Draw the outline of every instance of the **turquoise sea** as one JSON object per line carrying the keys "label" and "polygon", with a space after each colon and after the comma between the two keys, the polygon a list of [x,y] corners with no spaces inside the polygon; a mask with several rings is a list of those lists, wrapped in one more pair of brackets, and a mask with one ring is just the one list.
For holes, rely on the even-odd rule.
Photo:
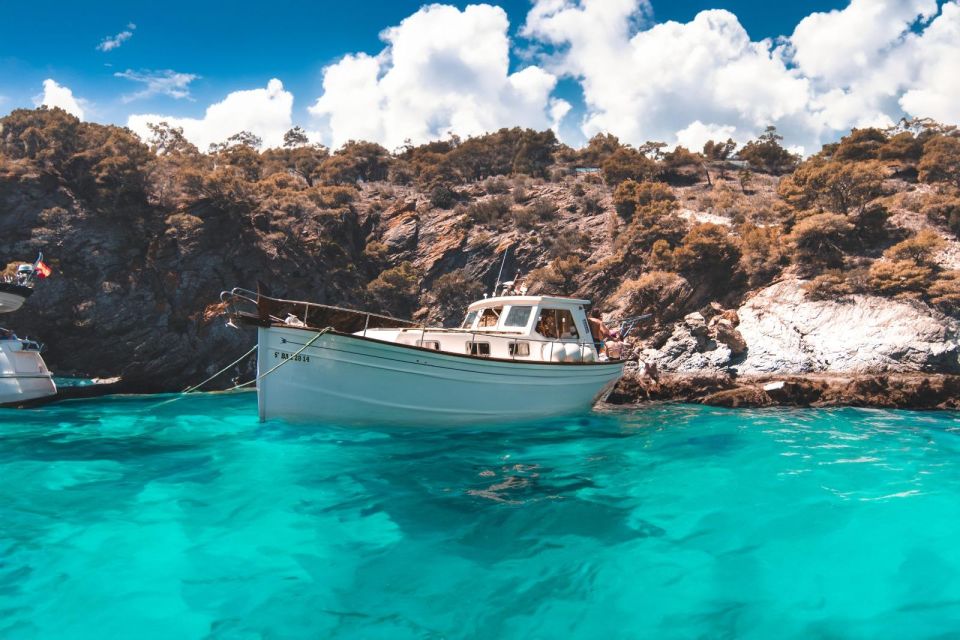
{"label": "turquoise sea", "polygon": [[846,409],[733,411],[667,404],[533,424],[459,430],[379,430],[257,422],[253,393],[196,395],[156,408],[157,398],[117,398],[68,402],[30,411],[0,410],[0,638],[946,638],[960,635],[960,422],[955,414]]}

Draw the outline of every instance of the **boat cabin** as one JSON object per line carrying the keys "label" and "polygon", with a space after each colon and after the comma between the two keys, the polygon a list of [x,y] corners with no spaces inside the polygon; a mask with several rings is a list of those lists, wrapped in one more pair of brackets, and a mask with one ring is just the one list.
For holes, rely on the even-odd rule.
{"label": "boat cabin", "polygon": [[598,355],[591,333],[586,311],[590,304],[589,300],[548,296],[509,296],[490,297],[468,305],[466,316],[460,327],[455,329],[435,328],[368,329],[355,335],[445,352],[481,357],[516,360],[581,363],[596,362]]}

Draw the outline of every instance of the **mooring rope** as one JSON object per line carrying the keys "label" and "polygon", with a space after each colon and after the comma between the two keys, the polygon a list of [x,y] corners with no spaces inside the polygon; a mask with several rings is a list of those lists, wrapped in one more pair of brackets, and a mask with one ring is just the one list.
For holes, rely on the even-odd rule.
{"label": "mooring rope", "polygon": [[254,383],[258,382],[298,356],[318,339],[323,335],[332,330],[332,327],[326,327],[319,332],[304,344],[299,350],[292,354],[287,358],[282,360],[276,365],[261,375],[247,382],[236,385],[225,391],[231,391],[242,388]]}
{"label": "mooring rope", "polygon": [[[325,334],[334,328],[328,326],[320,331],[303,345],[300,349],[264,373],[247,382],[235,385],[223,391],[227,392],[237,390],[258,382],[298,356],[318,339]],[[256,350],[259,345],[255,345],[239,358],[205,380],[198,384],[188,388],[173,398],[167,400],[148,407],[146,410],[152,410],[170,404],[179,400],[203,386],[238,364]]]}
{"label": "mooring rope", "polygon": [[205,380],[185,390],[180,394],[188,394],[198,389],[227,371],[228,370],[238,364],[244,359],[254,352],[259,346],[255,345],[239,358]]}

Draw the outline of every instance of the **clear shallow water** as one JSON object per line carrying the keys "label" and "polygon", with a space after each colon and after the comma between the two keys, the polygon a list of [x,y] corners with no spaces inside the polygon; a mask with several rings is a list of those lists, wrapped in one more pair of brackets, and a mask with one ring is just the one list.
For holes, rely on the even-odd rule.
{"label": "clear shallow water", "polygon": [[254,394],[194,396],[153,410],[156,399],[109,399],[68,403],[30,411],[0,410],[0,638],[634,638],[638,637],[851,638],[955,637],[960,625],[960,422],[955,414],[853,410],[781,410],[729,411],[687,406],[663,406],[511,428],[457,431],[363,430],[256,422]]}

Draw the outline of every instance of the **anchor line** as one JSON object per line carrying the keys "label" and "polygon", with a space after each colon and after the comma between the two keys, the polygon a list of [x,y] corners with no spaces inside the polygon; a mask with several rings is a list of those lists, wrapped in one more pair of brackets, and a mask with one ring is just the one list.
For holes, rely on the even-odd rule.
{"label": "anchor line", "polygon": [[[188,388],[175,397],[160,403],[153,405],[145,410],[152,410],[180,400],[187,395],[193,392],[230,369],[236,365],[255,351],[259,345],[255,345],[239,358],[210,377],[198,384]],[[332,330],[332,327],[326,327],[319,332],[309,340],[295,353],[288,359],[283,360],[279,363],[264,373],[247,382],[235,385],[224,391],[228,392],[243,388],[260,381],[294,358],[295,356],[299,355],[323,335]]]}
{"label": "anchor line", "polygon": [[275,371],[282,366],[291,361],[297,356],[301,354],[319,338],[333,329],[332,327],[326,327],[320,331],[303,345],[301,348],[287,358],[281,361],[270,369],[259,376],[247,382],[236,385],[226,391],[231,391],[245,387],[260,381]]}

